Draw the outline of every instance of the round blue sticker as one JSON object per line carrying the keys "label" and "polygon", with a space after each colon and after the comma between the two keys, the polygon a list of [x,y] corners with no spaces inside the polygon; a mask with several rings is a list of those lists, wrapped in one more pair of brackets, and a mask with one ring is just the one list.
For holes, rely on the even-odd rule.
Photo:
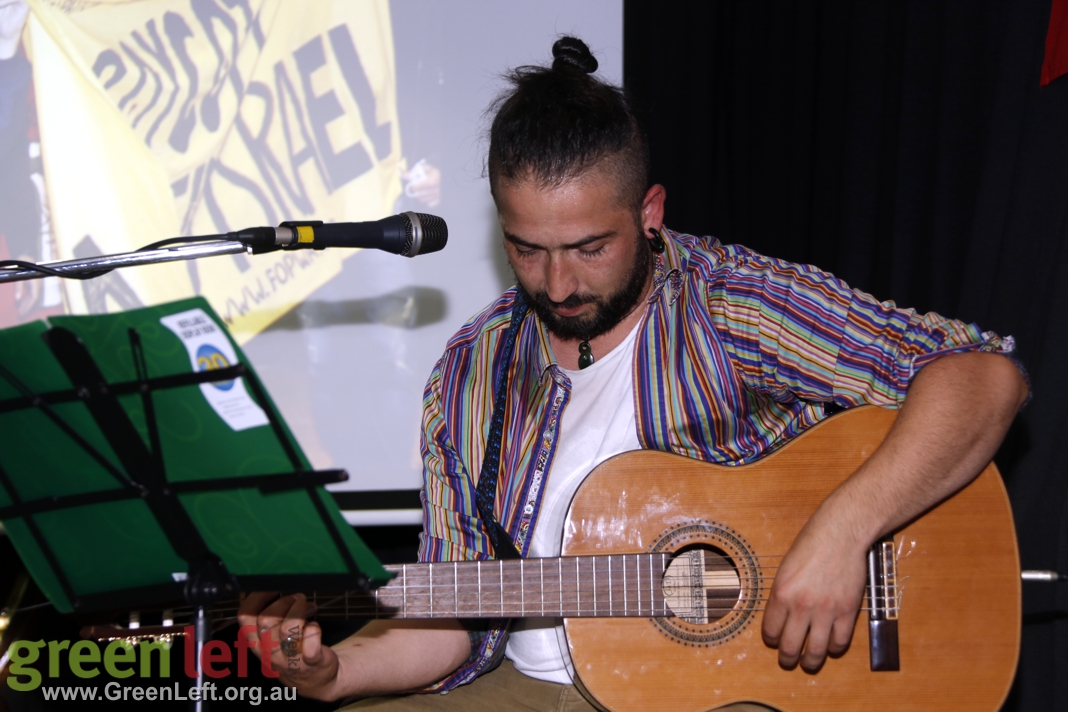
{"label": "round blue sticker", "polygon": [[[223,353],[219,351],[216,347],[210,344],[203,344],[198,348],[196,356],[197,370],[200,371],[217,370],[226,368],[231,365]],[[235,385],[233,380],[210,383],[219,390],[228,391]]]}

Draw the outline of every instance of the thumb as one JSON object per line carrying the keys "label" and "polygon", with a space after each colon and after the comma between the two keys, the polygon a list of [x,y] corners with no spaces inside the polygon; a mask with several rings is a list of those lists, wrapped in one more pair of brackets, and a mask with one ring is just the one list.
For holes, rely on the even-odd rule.
{"label": "thumb", "polygon": [[318,623],[310,620],[305,626],[303,631],[302,648],[302,654],[306,665],[313,666],[322,662],[325,656],[322,641],[322,632]]}

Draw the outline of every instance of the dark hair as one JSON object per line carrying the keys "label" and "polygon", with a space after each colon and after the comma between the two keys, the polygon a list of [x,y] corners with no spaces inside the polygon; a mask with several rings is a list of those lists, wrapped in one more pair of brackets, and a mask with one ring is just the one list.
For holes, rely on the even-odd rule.
{"label": "dark hair", "polygon": [[520,66],[505,76],[513,87],[500,95],[490,108],[495,114],[490,131],[490,144],[487,162],[491,191],[495,197],[500,180],[522,180],[530,177],[546,185],[557,185],[583,174],[596,165],[602,165],[618,178],[619,197],[636,211],[640,210],[648,184],[648,150],[645,138],[630,102],[622,89],[593,76],[598,64],[585,43],[573,37],[562,37],[554,43],[552,67]]}

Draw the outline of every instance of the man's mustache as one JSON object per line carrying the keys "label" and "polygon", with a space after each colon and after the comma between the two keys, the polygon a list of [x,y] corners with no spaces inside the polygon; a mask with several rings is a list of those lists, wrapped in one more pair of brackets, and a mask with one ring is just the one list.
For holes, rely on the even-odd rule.
{"label": "man's mustache", "polygon": [[539,292],[534,295],[535,299],[546,306],[565,309],[571,309],[580,306],[584,304],[597,302],[597,297],[589,294],[573,294],[561,302],[556,302],[548,298],[547,293],[543,292]]}

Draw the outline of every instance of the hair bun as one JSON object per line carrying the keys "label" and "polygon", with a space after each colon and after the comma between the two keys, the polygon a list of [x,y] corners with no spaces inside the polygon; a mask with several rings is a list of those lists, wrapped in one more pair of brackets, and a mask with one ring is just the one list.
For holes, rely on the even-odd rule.
{"label": "hair bun", "polygon": [[552,70],[576,69],[586,73],[594,73],[598,67],[598,63],[586,44],[580,39],[565,36],[556,41],[552,47],[553,59]]}

